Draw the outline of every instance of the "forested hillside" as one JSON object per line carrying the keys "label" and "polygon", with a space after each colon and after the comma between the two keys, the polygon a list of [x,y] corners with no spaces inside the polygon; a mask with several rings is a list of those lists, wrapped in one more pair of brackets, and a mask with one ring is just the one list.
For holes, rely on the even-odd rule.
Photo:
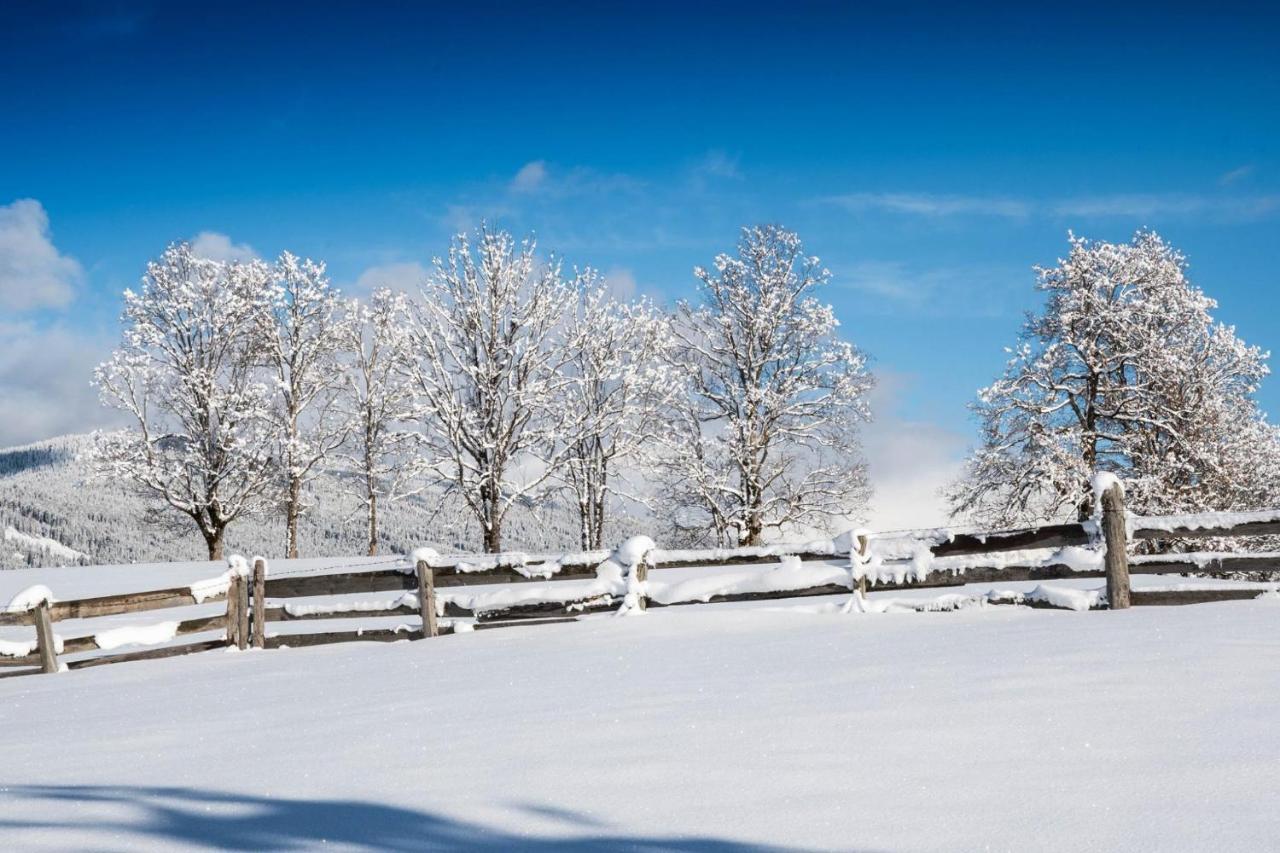
{"label": "forested hillside", "polygon": [[[0,569],[45,565],[98,564],[204,559],[206,547],[193,526],[173,517],[167,521],[149,518],[147,502],[123,485],[90,480],[85,452],[92,442],[89,435],[74,435],[0,451]],[[429,545],[443,551],[476,551],[480,544],[478,527],[459,503],[426,493],[381,508],[380,550],[384,553],[406,553],[416,546]],[[323,474],[317,488],[317,506],[300,524],[299,541],[302,556],[361,555],[365,550],[365,528],[360,509],[334,474]],[[514,509],[508,527],[511,546],[531,550],[565,550],[577,547],[578,523],[570,508],[555,502],[537,507],[526,505]],[[284,522],[278,518],[244,520],[232,526],[228,535],[228,552],[280,555],[284,542]],[[635,519],[620,514],[611,537],[627,536],[639,526]]]}

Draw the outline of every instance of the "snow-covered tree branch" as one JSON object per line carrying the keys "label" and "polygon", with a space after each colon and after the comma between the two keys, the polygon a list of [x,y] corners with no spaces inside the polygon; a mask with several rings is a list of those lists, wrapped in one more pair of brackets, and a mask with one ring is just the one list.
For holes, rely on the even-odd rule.
{"label": "snow-covered tree branch", "polygon": [[268,311],[270,269],[259,261],[222,263],[195,256],[188,244],[177,244],[148,265],[140,293],[125,291],[124,332],[121,346],[94,373],[104,403],[129,413],[133,429],[99,436],[94,462],[99,475],[133,483],[154,500],[160,516],[175,512],[192,519],[205,540],[210,560],[221,559],[226,528],[244,515],[265,509],[272,502],[276,471],[272,458],[269,390],[255,374],[257,361],[251,336]]}
{"label": "snow-covered tree branch", "polygon": [[380,504],[388,504],[421,490],[420,435],[407,424],[413,415],[413,392],[409,379],[414,363],[409,321],[410,311],[406,297],[383,288],[374,292],[365,305],[353,300],[348,305],[349,322],[343,326],[341,343],[345,365],[345,389],[340,399],[350,437],[339,456],[343,468],[352,475],[358,487],[355,492],[365,511],[369,556],[378,554],[378,513]]}
{"label": "snow-covered tree branch", "polygon": [[743,230],[737,257],[719,255],[713,271],[697,268],[702,294],[701,305],[681,304],[677,310],[672,364],[684,373],[687,395],[673,410],[661,433],[663,441],[649,459],[664,477],[663,504],[675,529],[687,535],[710,528],[719,540],[745,544],[760,543],[765,531],[828,523],[833,517],[857,514],[869,496],[866,469],[857,440],[857,425],[870,417],[866,396],[872,385],[863,354],[834,335],[839,324],[830,305],[821,304],[813,295],[831,276],[817,258],[805,256],[798,235],[771,224]]}
{"label": "snow-covered tree branch", "polygon": [[270,312],[255,333],[262,341],[262,356],[271,381],[275,446],[283,480],[281,489],[286,533],[286,557],[298,557],[298,520],[308,507],[306,489],[345,440],[348,426],[334,407],[342,379],[337,356],[342,339],[344,322],[338,293],[329,285],[324,264],[298,258],[285,251],[276,262],[269,290]]}
{"label": "snow-covered tree branch", "polygon": [[495,552],[501,549],[502,522],[513,503],[534,497],[556,468],[553,411],[559,386],[564,383],[555,342],[556,332],[575,294],[562,282],[559,261],[540,262],[531,239],[517,244],[509,233],[480,229],[474,248],[467,234],[456,237],[445,259],[437,259],[414,313],[413,341],[417,362],[413,375],[427,464],[437,478],[462,497],[480,525],[486,551]]}
{"label": "snow-covered tree branch", "polygon": [[586,551],[603,547],[606,514],[610,497],[620,494],[618,465],[636,460],[639,449],[652,442],[660,414],[679,388],[679,378],[665,352],[671,341],[670,322],[647,303],[622,304],[611,298],[596,273],[588,269],[576,279],[577,302],[565,321],[561,344],[566,382],[560,385],[556,408],[561,423],[555,431],[565,456],[557,475],[573,498],[580,522],[581,545]]}
{"label": "snow-covered tree branch", "polygon": [[1045,311],[1028,319],[1002,377],[981,392],[975,407],[984,435],[962,479],[949,492],[954,511],[985,523],[1008,525],[1061,516],[1087,517],[1093,510],[1087,481],[1095,469],[1115,472],[1125,479],[1130,508],[1147,514],[1256,507],[1275,499],[1280,471],[1280,444],[1251,396],[1267,373],[1266,354],[1239,341],[1233,329],[1214,322],[1210,312],[1217,304],[1187,279],[1185,258],[1154,233],[1142,231],[1128,243],[1091,242],[1071,235],[1069,255],[1055,267],[1038,270],[1038,288],[1048,295]]}

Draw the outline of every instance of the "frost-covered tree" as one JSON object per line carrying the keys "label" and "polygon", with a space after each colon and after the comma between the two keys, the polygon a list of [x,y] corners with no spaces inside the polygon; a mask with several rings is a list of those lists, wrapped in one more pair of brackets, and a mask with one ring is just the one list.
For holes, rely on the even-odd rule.
{"label": "frost-covered tree", "polygon": [[330,286],[323,263],[300,259],[285,251],[276,262],[268,292],[270,309],[257,333],[262,338],[262,353],[273,391],[274,442],[282,479],[281,488],[285,530],[286,557],[298,558],[298,521],[308,507],[307,487],[346,438],[346,424],[334,406],[342,379],[337,356],[343,339],[342,305],[338,292]]}
{"label": "frost-covered tree", "polygon": [[679,536],[710,527],[720,541],[748,545],[760,543],[766,531],[826,524],[834,517],[856,514],[864,505],[870,489],[857,438],[858,425],[869,418],[867,395],[873,383],[863,353],[836,337],[838,323],[833,310],[814,295],[831,276],[816,257],[805,256],[798,235],[776,225],[743,228],[737,256],[718,255],[713,270],[695,269],[703,297],[699,305],[680,303],[674,322],[676,343],[672,364],[684,372],[687,393],[664,426],[661,445],[649,458],[664,476],[663,506]]}
{"label": "frost-covered tree", "polygon": [[211,560],[221,560],[226,530],[234,521],[271,505],[276,475],[272,452],[269,392],[255,373],[258,360],[253,335],[268,308],[270,269],[259,261],[223,263],[195,256],[188,244],[177,244],[148,265],[140,292],[124,292],[123,339],[120,348],[94,372],[104,403],[132,415],[132,429],[100,436],[93,453],[98,474],[115,481],[132,483],[154,501],[153,508],[161,519],[177,514],[191,518],[203,537]]}
{"label": "frost-covered tree", "polygon": [[557,475],[572,496],[581,524],[581,547],[588,551],[604,546],[605,522],[610,497],[620,495],[618,465],[635,461],[642,447],[653,441],[660,413],[679,388],[679,379],[664,354],[671,342],[669,321],[647,303],[622,304],[611,297],[594,271],[588,270],[577,277],[577,303],[566,316],[561,344],[565,382],[560,387],[557,408],[562,423],[556,431],[564,456]]}
{"label": "frost-covered tree", "polygon": [[414,316],[414,347],[418,357],[414,375],[428,468],[463,498],[479,523],[486,552],[500,551],[503,520],[514,503],[532,498],[556,468],[549,456],[554,446],[553,413],[557,387],[562,383],[554,337],[574,294],[563,282],[558,261],[539,262],[531,238],[517,244],[510,234],[481,228],[474,247],[465,233],[455,238],[445,259],[436,259]]}
{"label": "frost-covered tree", "polygon": [[379,508],[420,491],[419,434],[408,426],[413,414],[414,392],[409,380],[414,364],[408,302],[404,295],[380,288],[371,295],[366,305],[352,299],[348,307],[349,322],[344,326],[342,346],[345,369],[345,388],[340,399],[350,437],[340,456],[342,466],[358,487],[355,492],[365,513],[368,555],[378,554]]}
{"label": "frost-covered tree", "polygon": [[1139,231],[1130,243],[1091,242],[1071,235],[1069,255],[1055,267],[1038,269],[1038,288],[1048,296],[1043,313],[1029,316],[1002,378],[980,392],[976,408],[984,439],[970,460],[964,475],[949,491],[954,512],[984,523],[1007,525],[1069,515],[1085,519],[1093,510],[1088,480],[1094,470],[1112,471],[1125,478],[1129,507],[1138,512],[1160,513],[1259,506],[1275,491],[1280,465],[1280,446],[1252,396],[1267,371],[1266,354],[1239,341],[1232,328],[1214,322],[1210,312],[1217,304],[1187,279],[1185,258],[1153,232]]}

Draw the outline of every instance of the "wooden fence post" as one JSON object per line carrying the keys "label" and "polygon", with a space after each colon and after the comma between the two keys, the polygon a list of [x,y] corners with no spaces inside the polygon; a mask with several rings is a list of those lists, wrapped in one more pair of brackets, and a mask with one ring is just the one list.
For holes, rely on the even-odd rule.
{"label": "wooden fence post", "polygon": [[230,578],[226,596],[226,645],[241,648],[239,632],[240,624],[239,614],[241,598],[240,589],[242,578],[238,575],[233,574]]}
{"label": "wooden fence post", "polygon": [[1130,582],[1127,558],[1127,537],[1123,486],[1118,482],[1114,482],[1101,495],[1102,513],[1102,530],[1106,548],[1105,559],[1106,589],[1109,608],[1113,610],[1130,608]]}
{"label": "wooden fence post", "polygon": [[425,560],[419,560],[416,565],[416,570],[418,585],[419,608],[422,621],[423,638],[438,636],[438,629],[436,609],[436,600],[433,571]]}
{"label": "wooden fence post", "polygon": [[253,565],[252,586],[252,644],[254,648],[265,648],[265,607],[266,603],[265,582],[266,564],[262,558],[256,558]]}
{"label": "wooden fence post", "polygon": [[[865,558],[867,554],[869,546],[869,536],[865,534],[858,534],[856,538],[858,543],[858,553],[860,558]],[[864,597],[866,596],[868,584],[865,571],[865,568],[858,582],[858,591]]]}
{"label": "wooden fence post", "polygon": [[40,602],[35,611],[35,621],[37,645],[43,673],[55,673],[59,671],[59,665],[57,659],[56,641],[53,633],[49,602],[45,600]]}
{"label": "wooden fence post", "polygon": [[641,590],[636,597],[636,608],[642,612],[647,610],[647,592],[643,586],[647,583],[649,566],[648,559],[648,553],[644,558],[635,565],[635,579]]}

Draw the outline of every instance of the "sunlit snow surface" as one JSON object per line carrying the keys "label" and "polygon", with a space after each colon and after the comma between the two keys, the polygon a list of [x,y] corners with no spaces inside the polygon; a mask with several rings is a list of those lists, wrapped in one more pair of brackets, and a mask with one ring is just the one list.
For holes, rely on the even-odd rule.
{"label": "sunlit snow surface", "polygon": [[[686,850],[713,853],[760,849],[947,850],[1275,850],[1280,824],[1273,800],[1280,785],[1280,596],[1249,601],[1111,612],[1066,612],[980,605],[950,612],[837,612],[848,598],[666,608],[624,620],[605,615],[577,623],[462,634],[422,642],[207,654],[0,681],[3,767],[0,783],[0,847],[7,850],[99,849],[572,850]],[[221,573],[222,566],[197,565],[0,572],[0,601],[36,582],[62,598],[186,584]],[[64,637],[218,611],[218,605],[55,625]],[[871,599],[930,599],[991,590],[971,587],[872,594]],[[1224,584],[1174,577],[1137,577],[1137,588]],[[706,575],[706,569],[651,573],[674,584]],[[1093,579],[1043,583],[1058,590],[1097,590]],[[283,623],[279,630],[319,630],[324,623]],[[5,629],[0,637],[25,641],[31,629]],[[1030,593],[1035,582],[997,586]],[[273,561],[273,573],[298,565]]]}

